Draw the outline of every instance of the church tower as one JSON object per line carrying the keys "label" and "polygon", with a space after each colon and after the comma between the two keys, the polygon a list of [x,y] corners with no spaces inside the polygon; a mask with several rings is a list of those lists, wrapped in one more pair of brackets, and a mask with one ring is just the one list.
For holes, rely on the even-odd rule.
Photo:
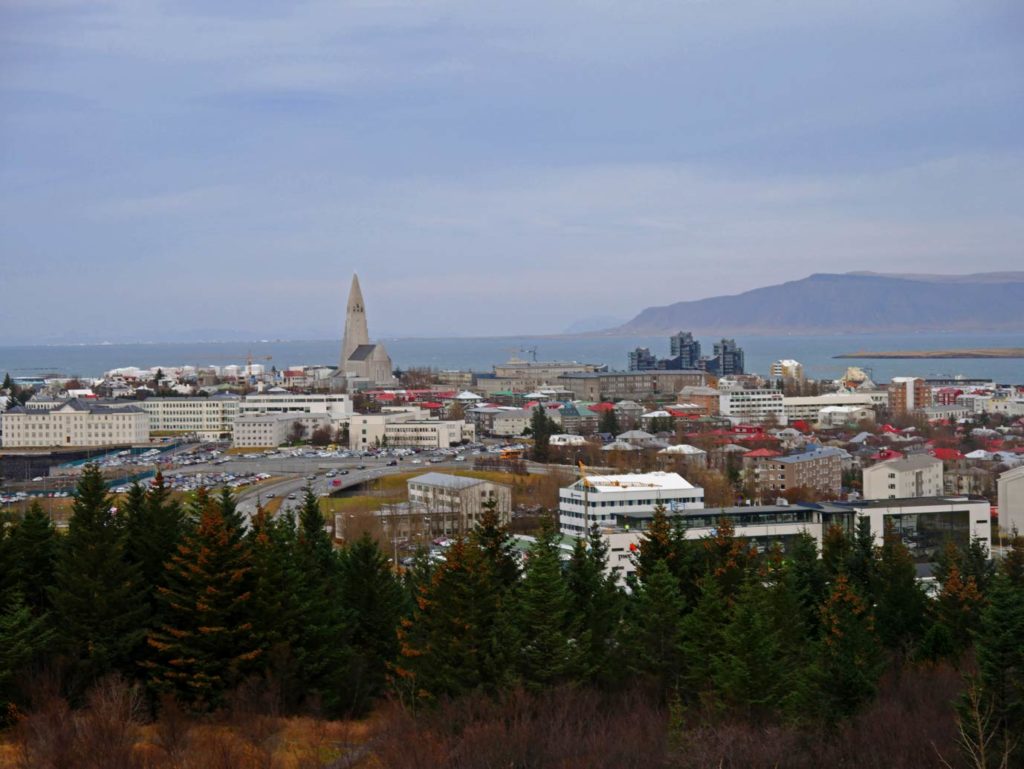
{"label": "church tower", "polygon": [[340,368],[344,369],[347,362],[358,347],[369,344],[368,328],[363,298],[357,274],[353,274],[348,300],[344,333],[340,362]]}

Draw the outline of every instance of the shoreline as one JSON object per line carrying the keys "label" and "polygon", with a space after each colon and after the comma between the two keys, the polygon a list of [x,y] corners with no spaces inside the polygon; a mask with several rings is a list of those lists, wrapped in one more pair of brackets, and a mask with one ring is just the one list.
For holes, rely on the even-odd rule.
{"label": "shoreline", "polygon": [[834,355],[832,359],[1011,359],[1024,358],[1024,348],[981,348],[979,349],[944,350],[904,351],[864,351]]}

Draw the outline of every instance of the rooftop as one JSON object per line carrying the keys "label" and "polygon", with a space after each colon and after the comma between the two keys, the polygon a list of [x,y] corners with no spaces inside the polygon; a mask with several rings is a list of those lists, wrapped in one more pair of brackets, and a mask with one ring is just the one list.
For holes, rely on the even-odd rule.
{"label": "rooftop", "polygon": [[[664,491],[693,489],[695,487],[677,473],[671,472],[652,472],[650,473],[634,473],[615,475],[588,476],[586,480],[591,491],[597,492],[622,491],[646,489],[655,489]],[[583,478],[571,486],[578,490],[583,490]]]}

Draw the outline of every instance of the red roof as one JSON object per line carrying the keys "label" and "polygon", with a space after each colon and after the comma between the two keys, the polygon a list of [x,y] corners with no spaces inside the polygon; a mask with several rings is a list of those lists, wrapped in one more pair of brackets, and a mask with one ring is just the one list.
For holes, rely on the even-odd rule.
{"label": "red roof", "polygon": [[796,420],[790,424],[793,428],[803,433],[811,432],[811,428],[806,421],[802,420]]}
{"label": "red roof", "polygon": [[607,402],[598,403],[592,404],[588,406],[589,410],[599,413],[603,413],[614,410],[614,404]]}
{"label": "red roof", "polygon": [[889,449],[883,449],[875,454],[871,455],[870,459],[882,461],[894,459],[900,459],[904,457],[903,453]]}
{"label": "red roof", "polygon": [[437,402],[423,402],[419,404],[422,408],[431,409],[437,409],[442,408],[442,404]]}
{"label": "red roof", "polygon": [[894,434],[898,434],[900,431],[896,428],[889,424],[882,425],[882,432]]}
{"label": "red roof", "polygon": [[929,452],[934,457],[944,461],[951,461],[964,458],[964,454],[957,449],[949,448],[937,448]]}
{"label": "red roof", "polygon": [[760,448],[749,452],[744,455],[744,458],[771,458],[781,456],[781,452],[776,451],[764,448]]}

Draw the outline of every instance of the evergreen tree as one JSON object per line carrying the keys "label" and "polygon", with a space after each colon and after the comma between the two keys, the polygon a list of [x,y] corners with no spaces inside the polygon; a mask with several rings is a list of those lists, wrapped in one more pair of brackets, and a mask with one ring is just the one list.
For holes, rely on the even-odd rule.
{"label": "evergreen tree", "polygon": [[18,694],[14,685],[15,678],[46,652],[53,643],[55,635],[50,627],[47,616],[36,616],[18,593],[9,590],[0,597],[0,724],[6,720],[8,713]]}
{"label": "evergreen tree", "polygon": [[376,541],[366,533],[343,553],[340,570],[341,594],[351,613],[349,640],[352,651],[352,661],[347,689],[348,711],[365,715],[374,699],[384,691],[389,668],[397,658],[399,650],[397,633],[404,609],[404,597],[402,587],[392,571],[388,559],[381,551]]}
{"label": "evergreen tree", "polygon": [[507,526],[502,525],[497,511],[497,500],[491,497],[482,504],[483,509],[478,524],[470,534],[470,542],[480,547],[483,566],[492,580],[494,589],[501,591],[508,590],[518,583],[521,575],[513,540]]}
{"label": "evergreen tree", "polygon": [[220,705],[226,692],[254,668],[254,662],[260,655],[259,640],[253,637],[251,555],[242,539],[242,532],[234,523],[233,504],[223,506],[224,494],[217,503],[207,499],[194,529],[188,532],[167,566],[166,586],[158,588],[165,622],[149,634],[148,641],[154,653],[145,663],[152,688],[158,692],[171,692],[198,712]]}
{"label": "evergreen tree", "polygon": [[486,583],[481,574],[479,550],[460,538],[454,541],[446,551],[446,559],[433,570],[430,584],[421,588],[412,617],[404,622],[399,634],[400,658],[395,668],[399,689],[409,693],[417,700],[430,700],[445,696],[455,696],[478,689],[493,691],[504,678],[494,659],[494,638],[497,598],[486,591]]}
{"label": "evergreen tree", "polygon": [[712,575],[708,574],[700,580],[700,594],[694,609],[683,618],[681,639],[684,656],[683,680],[687,689],[706,704],[711,705],[714,682],[712,672],[708,662],[721,647],[724,629],[730,619],[730,608],[719,583]]}
{"label": "evergreen tree", "polygon": [[856,593],[845,574],[839,573],[822,610],[823,635],[817,642],[811,665],[806,666],[790,699],[798,715],[831,724],[851,715],[874,697],[884,661],[873,628],[872,618],[865,602]]}
{"label": "evergreen tree", "polygon": [[668,519],[665,507],[659,502],[654,507],[651,520],[639,538],[636,549],[634,553],[636,578],[643,582],[653,571],[658,562],[665,562],[671,574],[675,552],[672,527]]}
{"label": "evergreen tree", "polygon": [[549,460],[549,443],[552,432],[551,427],[551,421],[546,414],[543,406],[538,404],[534,409],[531,419],[530,432],[534,442],[532,454],[534,461],[545,463]]}
{"label": "evergreen tree", "polygon": [[978,622],[983,604],[983,598],[972,576],[964,578],[957,563],[952,563],[946,571],[945,581],[942,583],[935,607],[935,623],[929,632],[930,637],[926,645],[932,656],[947,656],[957,659],[970,646],[972,638],[971,632]]}
{"label": "evergreen tree", "polygon": [[723,630],[721,644],[710,659],[714,687],[722,705],[740,714],[747,720],[758,720],[772,712],[781,699],[787,683],[783,666],[784,658],[780,630],[773,619],[771,594],[759,580],[751,580],[742,587],[737,596],[730,620]]}
{"label": "evergreen tree", "polygon": [[616,636],[625,608],[625,595],[618,586],[618,567],[606,573],[608,565],[608,546],[601,534],[598,526],[594,523],[586,538],[577,538],[566,572],[567,585],[571,596],[572,616],[578,618],[581,629],[580,638],[590,642],[580,652],[588,680],[598,683],[608,684],[619,679],[622,671],[618,669],[616,660],[617,654]]}
{"label": "evergreen tree", "polygon": [[125,535],[114,514],[101,472],[94,463],[84,468],[78,484],[67,536],[56,567],[54,583],[48,594],[56,612],[57,627],[74,667],[72,686],[76,691],[102,676],[117,670],[130,674],[134,672],[131,661],[142,640],[148,611],[145,601],[145,589],[138,566],[128,562],[125,556]]}
{"label": "evergreen tree", "polygon": [[971,537],[961,563],[961,569],[965,579],[972,578],[983,598],[987,595],[988,589],[997,570],[991,557],[986,543],[976,537]]}
{"label": "evergreen tree", "polygon": [[901,537],[890,524],[886,529],[877,569],[877,577],[872,580],[877,583],[875,616],[876,626],[879,638],[886,647],[897,652],[904,658],[908,656],[925,631],[928,609],[928,599],[917,581],[915,564]]}
{"label": "evergreen tree", "polygon": [[657,560],[653,565],[630,607],[623,646],[630,650],[630,666],[634,672],[648,679],[665,695],[678,690],[684,671],[684,660],[695,659],[684,655],[684,603],[677,581],[664,560]]}
{"label": "evergreen tree", "polygon": [[821,557],[822,562],[826,576],[829,582],[834,582],[838,575],[846,572],[850,561],[850,555],[852,548],[852,544],[846,530],[838,524],[832,524],[826,531],[823,539]]}
{"label": "evergreen tree", "polygon": [[1020,587],[1024,586],[1024,535],[1014,535],[1008,550],[1000,565],[1000,572],[1006,576],[1012,584]]}
{"label": "evergreen tree", "polygon": [[820,626],[820,607],[828,594],[827,576],[823,561],[818,556],[817,543],[812,535],[804,531],[797,536],[793,544],[787,574],[800,607],[800,614],[805,628],[808,634],[815,636]]}
{"label": "evergreen tree", "polygon": [[23,519],[11,528],[9,535],[8,550],[3,561],[10,566],[5,578],[10,580],[15,591],[21,595],[35,617],[51,609],[49,589],[54,583],[59,544],[58,536],[48,515],[44,513],[38,502],[33,501]]}
{"label": "evergreen tree", "polygon": [[4,379],[2,385],[0,385],[0,389],[8,392],[8,393],[12,392],[14,388],[14,384],[9,373],[5,373]]}
{"label": "evergreen tree", "polygon": [[876,558],[875,538],[870,526],[870,520],[868,516],[858,516],[853,536],[850,543],[845,570],[851,585],[864,600],[871,606],[875,603],[878,584],[878,566]]}
{"label": "evergreen tree", "polygon": [[[984,712],[988,713],[987,734],[971,734],[971,740],[976,744],[990,738],[989,748],[992,754],[1007,757],[1007,763],[1000,766],[1015,766],[1017,761],[1024,763],[1024,635],[1024,587],[1013,584],[1007,576],[999,574],[991,581],[988,604],[982,612],[975,636],[978,670],[975,682]],[[958,707],[963,725],[977,729],[978,724],[967,717],[968,702],[962,700]]]}
{"label": "evergreen tree", "polygon": [[621,431],[620,425],[618,419],[617,413],[613,407],[604,411],[600,416],[598,431],[604,433],[614,436],[618,435]]}
{"label": "evergreen tree", "polygon": [[156,590],[163,580],[165,565],[174,554],[186,527],[185,517],[180,505],[170,498],[170,491],[165,485],[162,473],[158,472],[148,490],[134,482],[129,490],[121,510],[127,537],[126,543],[128,559],[139,565],[144,583],[148,589],[148,598],[155,613],[158,609]]}
{"label": "evergreen tree", "polygon": [[713,578],[719,583],[723,597],[728,601],[733,600],[744,583],[753,575],[758,563],[758,552],[744,540],[735,536],[735,527],[730,518],[722,517],[718,521],[713,535],[701,539],[706,559],[706,568]]}
{"label": "evergreen tree", "polygon": [[517,592],[516,613],[516,625],[521,643],[517,653],[517,671],[528,689],[540,690],[568,680],[577,671],[579,648],[575,642],[575,630],[571,612],[571,596],[562,572],[557,529],[548,521],[531,547],[522,584]]}

